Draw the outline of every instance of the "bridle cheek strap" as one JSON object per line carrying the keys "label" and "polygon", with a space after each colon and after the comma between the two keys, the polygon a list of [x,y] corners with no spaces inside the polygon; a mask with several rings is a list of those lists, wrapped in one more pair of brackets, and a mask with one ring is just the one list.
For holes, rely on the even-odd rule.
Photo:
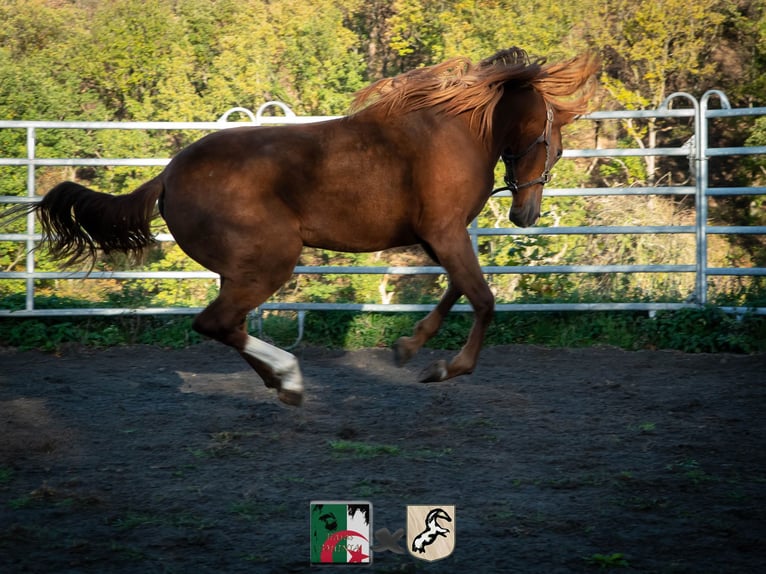
{"label": "bridle cheek strap", "polygon": [[[551,178],[550,167],[550,140],[554,116],[552,107],[546,101],[546,120],[543,132],[521,153],[516,154],[502,153],[501,158],[505,164],[506,172],[504,179],[506,187],[495,190],[495,193],[506,189],[514,193],[522,189],[538,184],[544,185],[550,182]],[[531,152],[538,144],[544,144],[546,149],[545,166],[541,175],[534,179],[523,183],[519,183],[516,174],[516,162]]]}

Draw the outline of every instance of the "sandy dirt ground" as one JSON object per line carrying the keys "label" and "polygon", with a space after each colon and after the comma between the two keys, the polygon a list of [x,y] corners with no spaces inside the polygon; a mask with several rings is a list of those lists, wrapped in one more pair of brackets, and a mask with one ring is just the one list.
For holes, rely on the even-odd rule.
{"label": "sandy dirt ground", "polygon": [[391,350],[373,349],[350,352],[312,348],[299,349],[308,391],[303,408],[284,407],[234,352],[211,342],[180,350],[136,346],[99,350],[71,347],[58,354],[0,349],[0,572],[91,573],[255,573],[356,571],[355,567],[318,569],[309,565],[309,504],[311,500],[367,500],[373,503],[373,528],[404,528],[407,504],[455,504],[456,547],[451,556],[433,564],[388,552],[374,553],[373,572],[473,572],[478,573],[637,572],[698,573],[764,571],[766,540],[766,356],[696,355],[657,351],[629,352],[608,348],[567,350],[516,346],[486,348],[475,374],[440,384],[417,384],[418,371],[449,352],[424,351],[405,369],[394,368]]}

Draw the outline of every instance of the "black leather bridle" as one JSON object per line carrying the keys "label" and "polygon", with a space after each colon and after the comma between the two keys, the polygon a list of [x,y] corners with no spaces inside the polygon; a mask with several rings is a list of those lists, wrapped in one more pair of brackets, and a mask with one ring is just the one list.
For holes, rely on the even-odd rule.
{"label": "black leather bridle", "polygon": [[[513,193],[536,184],[540,184],[544,185],[551,181],[550,146],[550,142],[553,124],[554,114],[552,107],[546,101],[546,119],[543,131],[523,152],[515,154],[511,154],[505,151],[501,154],[501,158],[505,164],[506,172],[504,179],[506,186],[493,191],[494,194],[500,191],[509,190]],[[544,170],[540,176],[532,180],[523,183],[519,183],[516,174],[516,162],[531,152],[538,144],[544,144],[546,151],[545,165]]]}

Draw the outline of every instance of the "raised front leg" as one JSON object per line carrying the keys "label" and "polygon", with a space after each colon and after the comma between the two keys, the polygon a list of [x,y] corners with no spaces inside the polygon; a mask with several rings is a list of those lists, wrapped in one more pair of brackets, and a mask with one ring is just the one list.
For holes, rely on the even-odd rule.
{"label": "raised front leg", "polygon": [[[450,279],[450,286],[435,310],[422,321],[426,323],[421,337],[432,329],[437,328],[447,311],[459,297],[461,293],[467,297],[474,311],[474,321],[466,343],[455,357],[450,361],[437,361],[424,371],[419,379],[423,382],[436,382],[472,372],[476,365],[486,332],[494,313],[494,297],[485,280],[466,229],[462,229],[459,237],[443,235],[438,242],[429,242]],[[412,338],[418,338],[418,328]]]}
{"label": "raised front leg", "polygon": [[461,294],[451,282],[438,304],[426,317],[417,323],[411,337],[403,336],[396,341],[393,347],[397,366],[402,366],[410,360],[426,342],[432,338],[438,331],[442,324],[444,319]]}

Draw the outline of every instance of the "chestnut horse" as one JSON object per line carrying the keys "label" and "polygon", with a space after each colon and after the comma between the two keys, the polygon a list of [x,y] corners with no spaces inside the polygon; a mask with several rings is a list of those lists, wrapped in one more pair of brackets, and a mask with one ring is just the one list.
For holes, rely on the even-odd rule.
{"label": "chestnut horse", "polygon": [[524,51],[513,47],[475,64],[461,57],[379,81],[357,93],[350,116],[318,123],[275,127],[239,127],[207,135],[179,152],[159,175],[126,196],[111,196],[68,181],[57,185],[34,206],[16,209],[36,211],[53,254],[73,262],[93,256],[97,250],[139,254],[154,240],[149,224],[159,211],[183,252],[221,277],[220,294],[194,320],[193,329],[236,349],[284,403],[300,405],[304,389],[297,357],[246,333],[245,317],[290,278],[303,246],[362,253],[418,243],[446,271],[450,284],[437,306],[417,324],[413,334],[395,342],[395,360],[403,365],[437,332],[446,314],[462,294],[466,296],[474,311],[474,322],[465,345],[451,361],[439,361],[422,373],[423,382],[441,381],[473,371],[494,309],[494,298],[484,278],[466,228],[493,193],[494,167],[500,158],[506,163],[506,182],[514,197],[508,218],[518,226],[529,226],[539,218],[543,187],[562,151],[561,128],[585,111],[597,65],[589,54],[552,65],[530,60]]}

